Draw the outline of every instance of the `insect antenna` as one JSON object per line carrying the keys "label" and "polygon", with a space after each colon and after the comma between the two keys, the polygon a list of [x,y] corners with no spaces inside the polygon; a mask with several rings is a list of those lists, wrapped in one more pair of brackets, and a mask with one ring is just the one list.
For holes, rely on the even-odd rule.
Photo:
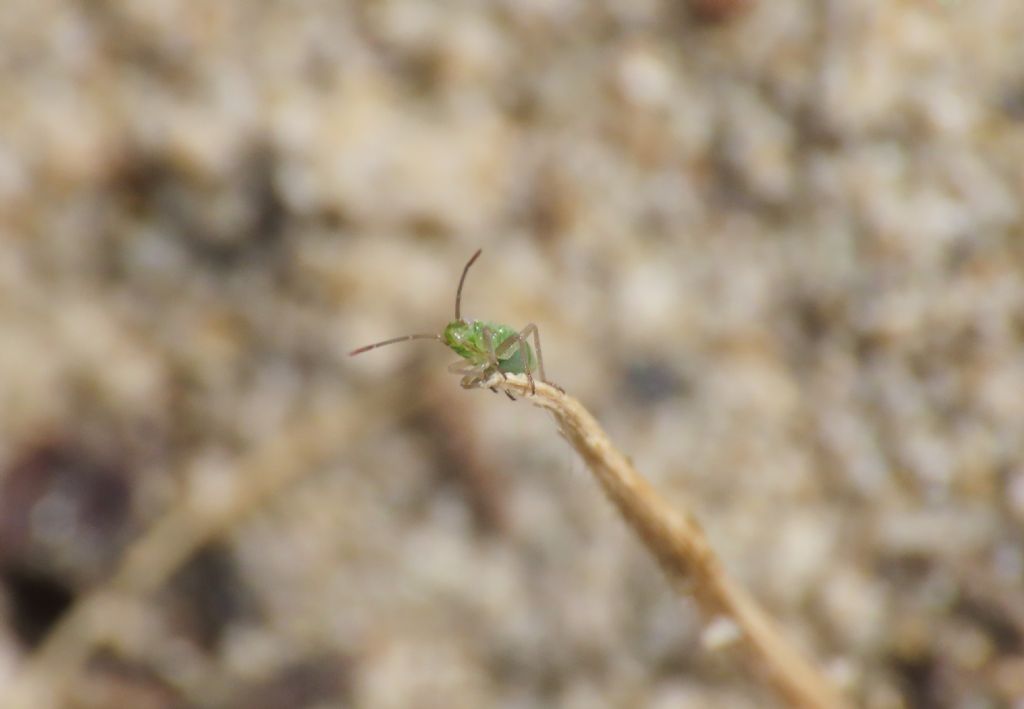
{"label": "insect antenna", "polygon": [[440,340],[441,336],[437,334],[413,334],[402,336],[375,343],[358,348],[348,353],[349,356],[353,356],[379,347],[405,341],[416,339],[435,339]]}
{"label": "insect antenna", "polygon": [[455,306],[455,318],[457,321],[461,321],[461,313],[460,309],[461,301],[461,296],[464,282],[469,269],[481,254],[482,249],[478,249],[469,260],[465,266],[460,279],[457,291]]}

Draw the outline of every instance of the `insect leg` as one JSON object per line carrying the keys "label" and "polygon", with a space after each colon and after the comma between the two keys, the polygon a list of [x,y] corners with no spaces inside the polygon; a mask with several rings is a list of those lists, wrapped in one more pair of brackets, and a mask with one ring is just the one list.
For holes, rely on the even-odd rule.
{"label": "insect leg", "polygon": [[525,338],[531,334],[534,335],[534,344],[537,348],[537,367],[541,373],[541,381],[547,384],[550,384],[563,393],[566,393],[564,389],[554,382],[548,379],[548,375],[544,373],[544,353],[541,347],[541,330],[534,323],[530,323],[519,332],[519,335]]}
{"label": "insect leg", "polygon": [[523,364],[523,369],[528,379],[531,389],[531,393],[535,394],[535,385],[531,370],[529,352],[528,346],[524,338],[524,333],[528,331],[529,327],[537,328],[532,324],[521,332],[513,335],[506,339],[498,349],[498,355],[505,354],[511,350],[513,344],[517,344],[519,348],[519,355]]}
{"label": "insect leg", "polygon": [[[490,378],[490,375],[493,371],[489,366],[475,373],[469,374],[462,379],[460,383],[463,388],[476,388],[481,382]],[[516,401],[515,397],[507,391],[504,391],[505,395],[512,401]],[[498,394],[498,389],[492,385],[489,389],[494,393]]]}
{"label": "insect leg", "polygon": [[[478,365],[481,369],[479,375],[479,379],[483,379],[487,378],[496,371],[501,375],[503,379],[507,379],[507,374],[502,371],[499,367],[499,362],[493,344],[493,335],[489,328],[484,328],[483,333],[488,351],[488,355],[489,363]],[[516,401],[515,397],[506,390],[503,392],[511,401]],[[496,387],[490,387],[492,392],[497,393]]]}
{"label": "insect leg", "polygon": [[[460,383],[463,388],[472,388],[488,377],[493,370],[489,363],[473,364],[463,360],[459,360],[448,365],[447,370],[451,373],[464,375]],[[506,391],[505,393],[511,400],[515,401],[514,397]],[[497,393],[496,387],[489,387],[493,393]]]}
{"label": "insect leg", "polygon": [[539,336],[539,329],[534,323],[530,323],[520,331],[519,335],[522,340],[532,334],[536,350],[537,364],[541,381],[547,383],[564,393],[564,389],[547,379],[544,368],[541,343]]}
{"label": "insect leg", "polygon": [[447,370],[449,373],[465,375],[472,373],[480,373],[482,365],[476,365],[463,360],[459,360],[448,365]]}
{"label": "insect leg", "polygon": [[[489,327],[484,327],[482,331],[487,351],[489,366],[499,373],[503,379],[507,379],[507,375],[500,368],[498,359],[493,342],[493,334]],[[504,391],[506,395],[510,400],[515,401],[515,399],[508,391]],[[492,391],[496,391],[494,387],[491,387]]]}
{"label": "insect leg", "polygon": [[[523,340],[531,335],[534,336],[534,346],[537,347],[537,367],[541,374],[541,381],[547,384],[550,384],[563,393],[566,393],[564,389],[554,382],[548,379],[548,375],[544,372],[544,352],[541,348],[541,332],[535,323],[531,323],[519,331],[519,341]],[[504,346],[501,352],[504,356]]]}
{"label": "insect leg", "polygon": [[489,365],[485,363],[481,364],[474,364],[461,359],[448,365],[447,371],[454,374],[464,375],[460,383],[464,388],[468,388],[481,379],[483,374],[489,369]]}
{"label": "insect leg", "polygon": [[500,373],[503,379],[507,379],[507,374],[500,369],[500,364],[493,341],[493,334],[490,328],[484,326],[482,332],[487,352],[489,366],[492,367]]}
{"label": "insect leg", "polygon": [[478,384],[486,378],[485,374],[488,369],[479,369],[474,371],[469,372],[460,380],[460,384],[462,387],[467,389],[476,387]]}

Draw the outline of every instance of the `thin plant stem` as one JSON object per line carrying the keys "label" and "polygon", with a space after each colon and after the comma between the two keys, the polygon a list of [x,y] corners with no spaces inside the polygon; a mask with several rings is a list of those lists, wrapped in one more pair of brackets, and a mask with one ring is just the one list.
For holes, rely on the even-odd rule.
{"label": "thin plant stem", "polygon": [[729,576],[711,547],[700,525],[689,511],[670,504],[638,473],[628,458],[615,447],[599,424],[580,402],[549,384],[536,381],[536,394],[531,396],[527,378],[519,375],[506,378],[495,377],[480,386],[502,388],[552,412],[564,436],[584,460],[603,490],[632,530],[657,560],[674,585],[691,593],[707,619],[725,618],[733,622],[740,633],[739,642],[755,666],[787,702],[798,707],[829,708],[845,706],[842,698],[820,671],[787,640],[773,620],[747,591]]}

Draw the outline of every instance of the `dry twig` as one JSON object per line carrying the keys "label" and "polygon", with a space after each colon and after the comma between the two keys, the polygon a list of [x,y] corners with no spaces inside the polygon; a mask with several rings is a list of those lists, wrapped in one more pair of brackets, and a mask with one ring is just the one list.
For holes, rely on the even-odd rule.
{"label": "dry twig", "polygon": [[[699,524],[689,512],[669,505],[635,469],[629,460],[615,448],[599,424],[577,400],[547,384],[537,382],[532,402],[554,414],[563,434],[585,461],[605,492],[629,525],[655,557],[673,582],[685,582],[708,619],[724,617],[734,622],[742,635],[741,643],[755,664],[788,702],[794,706],[819,708],[844,706],[843,700],[817,668],[806,659],[784,637],[774,622],[749,594],[729,577],[711,548]],[[503,388],[518,396],[530,396],[530,387],[525,376],[495,377],[483,385]]]}

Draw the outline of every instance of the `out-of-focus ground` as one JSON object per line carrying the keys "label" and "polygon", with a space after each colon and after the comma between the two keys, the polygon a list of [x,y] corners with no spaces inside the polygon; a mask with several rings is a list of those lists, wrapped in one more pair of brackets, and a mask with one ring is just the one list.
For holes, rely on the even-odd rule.
{"label": "out-of-focus ground", "polygon": [[702,645],[700,618],[671,590],[540,410],[480,391],[462,391],[435,342],[405,344],[348,359],[348,349],[397,334],[438,331],[451,317],[458,272],[476,247],[485,249],[465,286],[465,315],[540,328],[549,376],[586,403],[659,490],[694,507],[725,563],[860,705],[871,707],[1024,707],[1024,4],[1016,0],[661,1],[333,2],[7,0],[0,24],[0,695],[67,609],[111,575],[133,540],[187,495],[227,505],[257,474],[239,462],[319,410],[342,414],[318,443],[329,453],[186,562],[158,592],[128,601],[68,686],[60,707],[507,707],[756,707],[776,701],[736,658]]}

